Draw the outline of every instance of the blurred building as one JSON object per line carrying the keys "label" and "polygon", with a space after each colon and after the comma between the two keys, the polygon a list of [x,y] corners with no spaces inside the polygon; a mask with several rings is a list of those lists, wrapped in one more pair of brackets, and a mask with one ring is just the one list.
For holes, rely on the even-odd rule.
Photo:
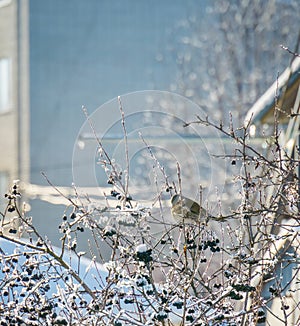
{"label": "blurred building", "polygon": [[37,197],[42,192],[45,199],[50,187],[40,172],[44,172],[54,185],[70,187],[72,182],[72,157],[73,147],[80,129],[85,120],[81,106],[85,105],[90,113],[109,100],[125,93],[147,89],[168,90],[176,74],[176,60],[162,60],[166,46],[170,40],[170,34],[178,22],[186,17],[192,6],[203,7],[196,1],[183,2],[179,0],[150,1],[46,0],[0,0],[0,191],[2,195],[14,179],[20,179],[24,184],[31,207],[31,213],[38,227],[51,238],[58,232],[56,228],[48,229],[48,223],[57,226],[57,220],[64,210],[63,205],[49,205],[48,200],[34,200],[31,189],[35,190]]}

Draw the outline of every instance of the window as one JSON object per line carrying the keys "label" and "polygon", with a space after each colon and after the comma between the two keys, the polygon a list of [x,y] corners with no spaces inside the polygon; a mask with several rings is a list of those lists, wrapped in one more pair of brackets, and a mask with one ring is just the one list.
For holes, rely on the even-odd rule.
{"label": "window", "polygon": [[11,2],[11,0],[0,0],[0,8],[10,4]]}
{"label": "window", "polygon": [[5,193],[7,193],[8,189],[8,173],[1,171],[0,172],[0,211],[3,212],[5,208],[6,204],[6,200],[4,197]]}
{"label": "window", "polygon": [[9,58],[0,58],[0,113],[3,112],[8,111],[11,107],[11,97],[12,93],[11,86],[12,82],[11,73],[11,59]]}

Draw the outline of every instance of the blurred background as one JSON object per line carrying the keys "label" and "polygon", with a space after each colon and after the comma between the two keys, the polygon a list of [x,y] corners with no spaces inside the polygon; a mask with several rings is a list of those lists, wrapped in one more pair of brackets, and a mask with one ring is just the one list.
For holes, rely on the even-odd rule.
{"label": "blurred background", "polygon": [[[72,169],[73,150],[84,145],[80,136],[80,130],[86,121],[82,109],[83,104],[90,113],[119,95],[142,90],[170,91],[181,95],[199,105],[201,111],[217,121],[221,119],[228,124],[230,111],[236,126],[242,125],[246,114],[250,108],[291,62],[291,55],[280,47],[281,44],[296,52],[299,39],[300,2],[296,0],[232,0],[198,1],[162,0],[0,0],[0,177],[1,209],[5,204],[3,196],[14,179],[19,179],[24,189],[24,198],[30,205],[30,213],[41,232],[58,244],[57,226],[65,210],[55,191],[40,173],[45,173],[53,185],[64,187],[67,194],[73,182]],[[189,111],[189,107],[184,106],[179,111],[173,112],[181,121],[193,120],[195,115]],[[97,124],[104,130],[116,131],[105,121],[111,111],[108,106],[104,114],[98,117]],[[144,161],[136,158],[138,180],[142,182]],[[103,177],[98,180],[100,186],[105,186],[107,180]],[[173,108],[167,107],[171,114]],[[121,116],[115,116],[116,122]],[[92,186],[87,182],[84,186]]]}

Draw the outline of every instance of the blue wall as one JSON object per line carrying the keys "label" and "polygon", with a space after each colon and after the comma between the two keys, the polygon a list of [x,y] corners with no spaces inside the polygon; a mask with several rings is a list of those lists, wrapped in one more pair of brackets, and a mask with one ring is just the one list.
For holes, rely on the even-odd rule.
{"label": "blue wall", "polygon": [[186,18],[189,7],[185,1],[175,0],[160,1],[132,0],[116,0],[112,1],[94,0],[30,0],[30,78],[31,122],[31,183],[45,184],[39,172],[44,170],[55,185],[71,185],[71,165],[73,145],[80,127],[85,120],[81,108],[83,104],[92,112],[105,102],[119,95],[137,90],[150,89],[168,90],[170,84],[176,76],[176,63],[170,59],[161,63],[156,60],[157,54],[163,53],[170,38],[169,33],[180,19]]}
{"label": "blue wall", "polygon": [[[158,0],[30,0],[29,16],[30,20],[30,100],[31,114],[30,119],[31,183],[35,184],[48,185],[39,172],[44,171],[54,185],[70,186],[72,181],[72,158],[73,146],[81,126],[86,121],[80,106],[85,105],[90,113],[107,101],[125,93],[147,89],[167,90],[176,77],[176,67],[175,56],[163,61],[156,60],[156,55],[166,53],[166,48],[172,41],[172,32],[179,21],[186,18],[192,6],[201,9],[205,1]],[[46,234],[54,243],[59,244],[57,227],[65,207],[52,205],[35,199],[31,203],[34,222],[42,234]]]}

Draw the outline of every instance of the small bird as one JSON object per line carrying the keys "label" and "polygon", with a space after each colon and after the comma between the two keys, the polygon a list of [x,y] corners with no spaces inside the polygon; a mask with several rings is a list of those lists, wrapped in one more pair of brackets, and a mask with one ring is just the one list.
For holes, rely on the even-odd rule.
{"label": "small bird", "polygon": [[221,217],[215,217],[211,215],[202,207],[196,202],[190,199],[179,194],[172,195],[171,202],[172,206],[171,211],[173,217],[177,222],[181,223],[183,222],[189,224],[194,224],[198,222],[206,222],[210,219],[218,221],[222,221],[225,220]]}
{"label": "small bird", "polygon": [[196,202],[190,199],[179,194],[176,194],[172,196],[171,201],[172,206],[171,211],[173,218],[178,222],[182,223],[183,221],[186,223],[194,223],[199,221],[203,219],[204,221],[208,216],[206,210],[203,208]]}

